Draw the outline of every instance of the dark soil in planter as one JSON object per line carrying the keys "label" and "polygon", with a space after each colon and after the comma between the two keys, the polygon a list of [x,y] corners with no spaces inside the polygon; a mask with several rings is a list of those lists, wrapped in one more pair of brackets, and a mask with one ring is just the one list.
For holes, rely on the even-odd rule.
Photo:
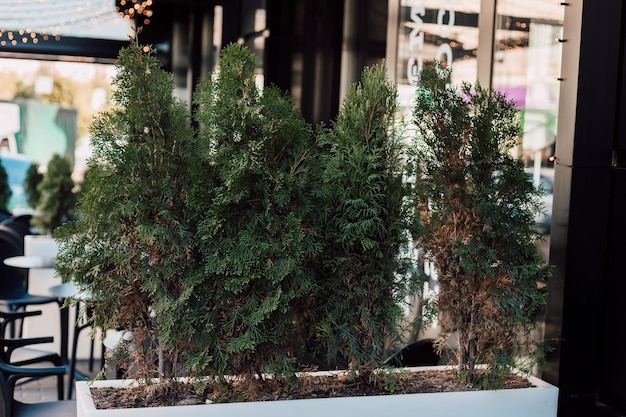
{"label": "dark soil in planter", "polygon": [[[320,398],[420,393],[430,393],[460,391],[471,391],[475,389],[462,382],[453,372],[448,370],[442,371],[433,370],[407,373],[402,378],[386,381],[382,378],[377,382],[349,380],[343,377],[311,377],[303,378],[299,389],[288,390],[277,381],[269,379],[253,384],[235,381],[228,384],[228,389],[220,389],[214,385],[209,386],[200,394],[196,393],[191,384],[180,383],[171,385],[165,388],[157,384],[148,387],[144,386],[125,388],[114,388],[92,387],[90,391],[97,409],[152,407],[232,402],[286,400],[312,398]],[[524,388],[532,386],[526,379],[510,374],[505,383],[504,389]]]}

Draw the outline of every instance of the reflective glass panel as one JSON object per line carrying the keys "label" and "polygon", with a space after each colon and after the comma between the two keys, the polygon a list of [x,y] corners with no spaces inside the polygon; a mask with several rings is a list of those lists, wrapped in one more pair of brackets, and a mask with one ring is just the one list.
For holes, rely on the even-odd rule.
{"label": "reflective glass panel", "polygon": [[446,63],[452,67],[453,82],[467,81],[474,82],[477,76],[478,19],[481,0],[402,0],[400,8],[400,27],[398,37],[398,55],[396,65],[396,78],[402,104],[411,107],[416,78],[424,62],[430,60],[438,60]]}
{"label": "reflective glass panel", "polygon": [[564,11],[564,7],[554,0],[498,0],[496,8],[496,29],[494,45],[494,54],[492,87],[505,93],[509,98],[514,100],[521,112],[524,134],[521,155],[525,160],[529,177],[536,185],[546,189],[544,200],[546,213],[537,217],[538,225],[547,233],[550,229],[551,223],[553,170],[550,158],[554,152],[556,137],[561,57],[561,43]]}

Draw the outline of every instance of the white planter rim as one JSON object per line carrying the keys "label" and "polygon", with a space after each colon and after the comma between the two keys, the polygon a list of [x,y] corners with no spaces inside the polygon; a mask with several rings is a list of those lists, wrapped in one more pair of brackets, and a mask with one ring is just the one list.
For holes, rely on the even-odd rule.
{"label": "white planter rim", "polygon": [[[556,417],[558,398],[558,388],[536,377],[529,377],[532,388],[518,388],[487,391],[468,391],[351,397],[304,399],[276,401],[229,403],[152,408],[97,410],[90,398],[90,386],[128,386],[136,382],[132,380],[113,380],[76,383],[78,417],[150,416],[155,417],[174,415],[224,417],[266,417],[275,416],[320,417],[335,417],[351,415],[358,415],[362,417],[378,417],[394,409],[394,414],[400,415],[420,410],[420,414],[427,415],[432,417],[456,415],[463,416],[498,417],[504,415],[508,417]],[[411,371],[437,370],[450,369],[445,366],[431,367],[404,368]]]}

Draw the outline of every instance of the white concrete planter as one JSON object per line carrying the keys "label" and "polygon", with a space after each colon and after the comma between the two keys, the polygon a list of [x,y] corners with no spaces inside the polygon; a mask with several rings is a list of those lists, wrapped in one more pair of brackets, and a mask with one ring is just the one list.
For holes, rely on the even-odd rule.
{"label": "white concrete planter", "polygon": [[[179,416],[192,417],[199,416],[222,417],[275,417],[279,416],[300,417],[348,417],[352,416],[367,417],[378,417],[392,414],[398,416],[418,414],[431,417],[448,416],[479,417],[556,417],[557,409],[558,389],[537,378],[531,378],[534,388],[488,391],[455,392],[445,393],[391,395],[377,396],[256,402],[130,409],[96,410],[89,393],[89,385],[85,382],[77,382],[76,394],[77,398],[78,417],[91,417],[148,416],[152,417]],[[129,381],[95,381],[93,386],[127,386]],[[432,367],[414,368],[414,370],[435,369]]]}

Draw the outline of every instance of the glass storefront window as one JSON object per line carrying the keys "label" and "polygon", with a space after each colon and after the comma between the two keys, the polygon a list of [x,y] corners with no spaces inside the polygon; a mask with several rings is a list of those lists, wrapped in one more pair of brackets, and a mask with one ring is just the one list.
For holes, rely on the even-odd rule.
{"label": "glass storefront window", "polygon": [[538,216],[536,220],[543,232],[549,233],[551,228],[552,195],[554,175],[551,158],[553,154],[556,140],[559,93],[560,88],[559,81],[561,61],[561,43],[564,13],[564,8],[556,2],[548,0],[497,0],[496,11],[492,87],[506,94],[508,98],[515,100],[520,111],[524,133],[523,142],[520,152],[526,163],[528,176],[536,185],[545,189],[544,201],[545,213]]}
{"label": "glass storefront window", "polygon": [[480,0],[401,0],[399,12],[399,25],[396,70],[396,79],[402,104],[411,107],[415,81],[424,62],[430,60],[438,60],[452,67],[453,82],[458,83],[462,81],[475,81],[477,76],[478,18],[480,7]]}
{"label": "glass storefront window", "polygon": [[557,116],[559,93],[559,83],[561,55],[561,42],[564,8],[556,2],[548,0],[498,0],[496,11],[496,29],[494,46],[493,79],[492,86],[514,100],[521,111],[524,129],[523,153],[528,163],[546,165],[552,155],[556,137]]}
{"label": "glass storefront window", "polygon": [[[464,81],[472,83],[479,79],[492,83],[490,87],[504,93],[516,102],[521,114],[524,133],[523,143],[519,150],[526,163],[530,179],[550,192],[553,175],[551,159],[555,145],[560,84],[561,44],[564,14],[564,7],[556,1],[548,0],[390,0],[390,10],[397,11],[398,31],[391,41],[395,55],[391,58],[394,65],[393,76],[397,84],[402,108],[412,108],[416,80],[423,63],[428,60],[440,60],[452,68],[452,82],[457,85]],[[550,195],[546,200],[546,214],[540,219],[546,231],[550,230],[551,204]],[[494,21],[481,16],[481,12],[495,15]],[[478,53],[479,40],[486,43]],[[493,60],[489,52],[493,40]]]}

